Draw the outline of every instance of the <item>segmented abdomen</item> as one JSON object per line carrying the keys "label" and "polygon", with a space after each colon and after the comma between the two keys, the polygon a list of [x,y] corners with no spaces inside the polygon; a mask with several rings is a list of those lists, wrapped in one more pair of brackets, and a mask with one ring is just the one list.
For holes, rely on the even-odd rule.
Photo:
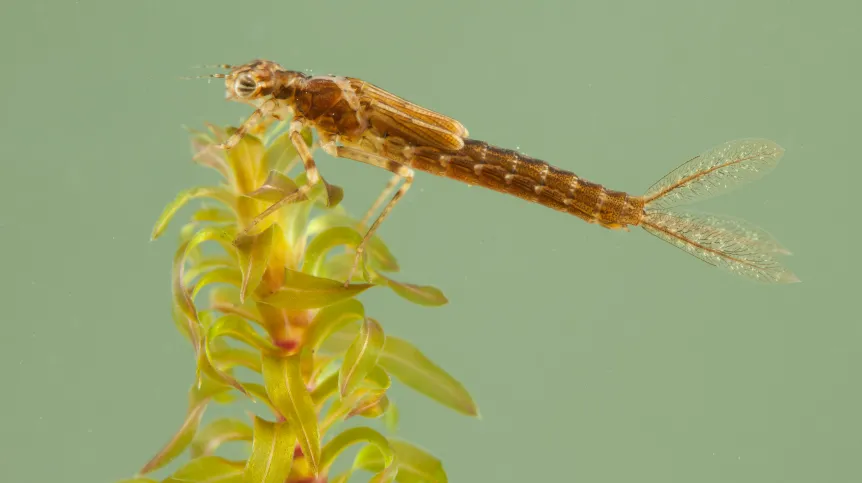
{"label": "segmented abdomen", "polygon": [[473,185],[478,185],[546,206],[556,210],[572,214],[592,223],[597,223],[610,228],[620,228],[630,225],[636,225],[642,220],[644,203],[642,199],[623,192],[609,190],[598,184],[581,179],[573,173],[559,169],[543,161],[529,157],[512,150],[500,148],[478,140],[467,139],[463,148],[458,151],[448,152],[426,147],[413,147],[408,163],[415,169],[458,180]]}

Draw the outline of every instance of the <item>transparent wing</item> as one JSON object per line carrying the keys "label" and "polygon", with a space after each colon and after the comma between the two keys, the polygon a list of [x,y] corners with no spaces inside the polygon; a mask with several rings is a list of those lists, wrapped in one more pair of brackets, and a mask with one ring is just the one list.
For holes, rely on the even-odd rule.
{"label": "transparent wing", "polygon": [[744,139],[724,143],[705,152],[678,167],[656,183],[644,195],[648,208],[661,209],[702,200],[723,194],[745,183],[758,179],[776,167],[785,150],[772,141],[763,139]]}
{"label": "transparent wing", "polygon": [[790,254],[769,233],[743,220],[710,214],[690,212],[677,212],[648,210],[641,225],[646,231],[667,242],[710,264],[742,276],[763,282],[776,283],[786,283],[797,282],[800,280],[779,262],[777,256]]}

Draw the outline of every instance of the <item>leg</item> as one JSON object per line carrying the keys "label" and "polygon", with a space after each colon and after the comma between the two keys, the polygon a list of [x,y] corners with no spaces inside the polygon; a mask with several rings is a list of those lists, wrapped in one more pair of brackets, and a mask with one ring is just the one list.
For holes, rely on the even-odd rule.
{"label": "leg", "polygon": [[403,178],[396,173],[389,181],[384,189],[375,201],[371,208],[366,213],[360,223],[361,227],[366,228],[372,214],[378,209],[385,199],[385,198],[389,196],[397,184],[401,179]]}
{"label": "leg", "polygon": [[236,146],[248,131],[252,129],[263,120],[268,122],[273,110],[277,107],[277,103],[274,99],[265,102],[250,115],[227,140],[219,144],[212,145],[207,148],[200,151],[192,158],[196,160],[211,149],[228,150]]}
{"label": "leg", "polygon": [[[365,246],[392,209],[403,196],[411,186],[414,176],[413,170],[397,162],[379,155],[368,153],[351,147],[338,146],[330,139],[321,145],[326,152],[336,157],[354,160],[382,168],[395,173],[384,192],[392,190],[399,179],[404,179],[404,183],[392,197],[388,203],[365,234],[356,249],[356,255],[353,264],[344,285],[349,286],[352,277],[360,263]],[[379,205],[382,195],[375,204]],[[370,211],[366,218],[370,217]]]}
{"label": "leg", "polygon": [[[257,225],[266,218],[286,204],[295,202],[307,199],[308,194],[318,181],[322,181],[310,150],[302,137],[301,132],[304,125],[301,120],[295,120],[290,123],[289,130],[289,135],[292,142],[303,162],[307,176],[307,183],[267,208],[253,219],[248,227],[247,227],[239,234],[238,238],[245,235]],[[329,194],[330,186],[326,183],[327,191],[327,195]]]}
{"label": "leg", "polygon": [[250,115],[225,142],[214,146],[215,148],[228,150],[236,146],[249,130],[253,129],[256,125],[262,121],[271,121],[269,118],[277,106],[277,101],[271,99],[265,102]]}

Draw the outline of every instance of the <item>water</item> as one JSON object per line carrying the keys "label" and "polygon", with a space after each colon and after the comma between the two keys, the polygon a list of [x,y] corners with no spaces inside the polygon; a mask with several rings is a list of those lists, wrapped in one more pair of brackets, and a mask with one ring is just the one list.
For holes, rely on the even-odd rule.
{"label": "water", "polygon": [[[181,189],[213,182],[212,174],[190,163],[184,126],[236,122],[250,111],[224,102],[220,83],[180,81],[191,65],[268,58],[295,69],[360,77],[462,121],[474,137],[537,156],[614,189],[641,193],[666,172],[706,148],[739,137],[769,137],[787,149],[781,163],[769,177],[703,205],[703,209],[742,217],[766,228],[795,254],[787,262],[803,283],[765,287],[722,273],[642,232],[615,233],[519,200],[422,174],[380,231],[404,268],[400,279],[441,287],[451,302],[443,308],[419,308],[383,291],[362,298],[388,332],[410,339],[471,389],[484,418],[469,421],[397,386],[404,435],[441,456],[452,481],[717,482],[857,482],[860,423],[858,292],[859,255],[855,194],[860,172],[858,154],[860,7],[850,2],[540,2],[439,0],[434,2],[119,2],[77,1],[5,3],[0,28],[6,54],[1,82],[4,159],[0,181],[2,246],[0,368],[4,422],[0,437],[0,480],[24,483],[113,481],[131,475],[162,445],[182,420],[193,367],[192,354],[169,320],[169,273],[178,227],[155,243],[148,233],[162,208]],[[363,213],[389,178],[386,172],[320,154],[319,168],[329,182],[344,186],[350,211]]]}

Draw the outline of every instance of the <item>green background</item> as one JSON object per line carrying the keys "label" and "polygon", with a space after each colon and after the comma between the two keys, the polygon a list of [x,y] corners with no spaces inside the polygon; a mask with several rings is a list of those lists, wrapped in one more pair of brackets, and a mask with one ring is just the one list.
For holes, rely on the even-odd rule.
{"label": "green background", "polygon": [[[423,174],[380,231],[402,265],[402,280],[439,286],[451,301],[442,308],[419,308],[382,289],[361,298],[389,332],[410,339],[469,387],[480,407],[482,420],[467,419],[397,386],[404,435],[442,457],[452,481],[700,482],[768,483],[861,481],[860,362],[858,212],[862,6],[852,1],[377,1],[4,1],[0,6],[0,111],[2,118],[0,332],[0,480],[11,483],[106,482],[133,475],[181,423],[193,370],[192,353],[169,319],[169,273],[177,232],[175,224],[159,242],[149,242],[150,229],[163,207],[182,189],[211,182],[214,175],[190,162],[186,126],[236,122],[250,110],[224,101],[222,84],[177,79],[199,73],[189,66],[267,58],[294,69],[357,76],[464,122],[473,137],[538,156],[606,186],[639,194],[679,163],[712,146],[737,137],[770,137],[788,150],[778,170],[762,181],[701,206],[705,210],[733,214],[765,227],[795,254],[787,262],[804,283],[767,287],[719,272],[641,231],[612,232],[520,200]],[[362,214],[385,184],[389,173],[320,153],[318,164],[326,179],[345,188],[350,212]]]}

